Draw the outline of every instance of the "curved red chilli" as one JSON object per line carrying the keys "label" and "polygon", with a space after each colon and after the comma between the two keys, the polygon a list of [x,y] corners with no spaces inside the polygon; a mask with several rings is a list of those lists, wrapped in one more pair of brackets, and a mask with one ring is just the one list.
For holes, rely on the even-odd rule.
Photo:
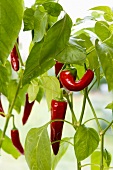
{"label": "curved red chilli", "polygon": [[75,80],[74,76],[69,72],[71,71],[65,70],[60,73],[60,80],[63,86],[67,89],[71,91],[80,91],[87,87],[91,82],[93,80],[94,76],[94,72],[92,70],[88,69],[84,75],[79,81],[75,81]]}

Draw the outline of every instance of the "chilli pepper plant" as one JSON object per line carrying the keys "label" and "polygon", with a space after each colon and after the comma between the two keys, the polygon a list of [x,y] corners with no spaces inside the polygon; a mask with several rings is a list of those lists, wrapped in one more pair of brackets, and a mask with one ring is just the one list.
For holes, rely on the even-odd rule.
{"label": "chilli pepper plant", "polygon": [[[0,4],[0,92],[0,122],[1,126],[0,133],[0,140],[1,156],[4,156],[2,150],[17,159],[19,156],[24,155],[27,163],[25,169],[36,170],[50,170],[59,169],[60,164],[66,163],[65,170],[71,169],[82,170],[86,169],[97,170],[113,169],[113,148],[112,144],[113,138],[113,101],[107,98],[105,91],[102,95],[104,99],[108,100],[105,105],[101,104],[101,96],[100,98],[102,83],[104,82],[108,88],[107,94],[112,95],[113,87],[113,14],[112,7],[106,6],[97,6],[90,9],[88,15],[83,18],[76,18],[75,22],[72,22],[72,18],[64,10],[59,1],[51,0],[36,0],[34,4],[30,7],[25,7],[22,0],[10,0],[4,1],[2,0]],[[27,32],[31,37],[31,42],[29,43],[28,56],[23,56],[21,49],[24,51],[21,44],[26,43],[27,39],[21,39],[21,34]],[[99,100],[98,109],[93,102]],[[63,155],[65,161],[60,161]],[[29,115],[33,112],[32,116]],[[60,160],[59,166],[57,165]],[[87,23],[90,23],[89,27]],[[81,99],[78,103],[78,99]],[[11,134],[8,133],[10,130]]]}

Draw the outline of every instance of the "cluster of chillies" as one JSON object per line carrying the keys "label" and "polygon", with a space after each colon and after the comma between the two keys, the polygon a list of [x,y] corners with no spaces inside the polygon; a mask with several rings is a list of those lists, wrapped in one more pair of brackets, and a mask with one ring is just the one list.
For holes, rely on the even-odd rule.
{"label": "cluster of chillies", "polygon": [[[60,83],[60,88],[64,88],[70,91],[80,91],[87,87],[91,82],[92,81],[94,76],[94,72],[91,70],[90,69],[86,70],[86,72],[80,80],[76,81],[77,72],[75,68],[74,69],[72,68],[62,70],[64,64],[57,61],[56,60],[55,69],[55,75],[57,76]],[[67,101],[62,98],[63,99],[56,99],[58,100],[53,99],[51,102],[51,119],[52,121],[50,125],[51,135],[50,135],[52,146],[53,151],[56,156],[59,150],[61,137],[62,137],[62,133],[65,116],[67,108]],[[24,150],[20,141],[19,133],[18,129],[14,127],[11,131],[11,139],[13,144],[16,148],[21,154],[24,154]],[[30,103],[29,101],[28,94],[26,94],[26,97],[24,111],[23,115],[22,120],[23,125],[27,122],[33,106],[34,105],[34,101]],[[14,71],[18,71],[19,69],[19,59],[17,50],[15,45],[11,52],[11,64]],[[0,99],[0,111],[2,116],[4,116],[4,112]],[[17,41],[18,43],[18,38]]]}
{"label": "cluster of chillies", "polygon": [[[19,131],[14,125],[14,127],[11,131],[11,139],[13,144],[16,148],[21,154],[24,154],[24,150],[20,141]],[[32,108],[34,104],[34,101],[30,103],[28,98],[28,94],[26,94],[25,104],[24,111],[22,119],[22,123],[23,125],[26,124],[27,121],[30,115]],[[11,65],[14,71],[18,71],[19,69],[19,59],[18,52],[16,46],[16,44],[15,44],[11,52],[10,57]],[[0,111],[2,116],[3,116],[5,115],[1,113],[4,113],[3,106],[2,108],[1,99],[0,102]],[[17,39],[17,43],[19,43],[18,37]]]}
{"label": "cluster of chillies", "polygon": [[[13,144],[16,148],[21,154],[24,154],[24,150],[20,141],[19,132],[17,128],[15,126],[11,131],[11,139]],[[33,106],[35,101],[34,101],[30,103],[29,101],[28,94],[27,92],[25,102],[24,111],[23,115],[22,120],[23,125],[25,125],[29,117]]]}
{"label": "cluster of chillies", "polygon": [[[80,80],[76,81],[76,78],[77,74],[76,69],[66,69],[62,70],[63,65],[64,64],[57,61],[56,60],[55,68],[55,72],[56,76],[59,75],[58,80],[59,78],[60,84],[61,89],[63,87],[68,90],[70,91],[74,91],[74,92],[83,90],[85,88],[90,84],[94,77],[94,72],[88,68],[82,78]],[[59,150],[60,142],[62,136],[63,124],[64,123],[63,121],[65,118],[66,111],[67,107],[67,101],[63,100],[54,100],[54,98],[51,102],[51,119],[52,121],[50,126],[51,134],[51,140],[53,152],[56,156]],[[60,121],[57,120],[60,119]],[[61,120],[62,119],[62,122]]]}

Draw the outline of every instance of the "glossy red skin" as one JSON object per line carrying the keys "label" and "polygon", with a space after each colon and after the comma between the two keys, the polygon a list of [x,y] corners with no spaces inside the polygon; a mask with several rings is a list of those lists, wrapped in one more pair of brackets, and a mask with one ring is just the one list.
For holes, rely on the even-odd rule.
{"label": "glossy red skin", "polygon": [[55,75],[57,76],[59,72],[62,68],[64,64],[58,61],[56,61],[55,68]]}
{"label": "glossy red skin", "polygon": [[60,80],[63,86],[67,89],[71,91],[80,91],[87,87],[91,82],[93,80],[94,76],[94,72],[92,70],[88,69],[84,75],[79,81],[75,81],[75,79],[73,75],[72,75],[70,71],[66,70],[62,71],[60,74]]}
{"label": "glossy red skin", "polygon": [[11,52],[11,62],[12,68],[16,71],[20,70],[19,69],[19,61],[18,54],[16,48],[16,47],[15,45]]}
{"label": "glossy red skin", "polygon": [[[62,68],[64,64],[59,62],[60,61],[56,61],[55,68],[55,73],[56,77],[59,73],[59,72]],[[60,88],[64,87],[63,86],[60,81]],[[59,78],[58,77],[58,79],[59,79]]]}
{"label": "glossy red skin", "polygon": [[[1,101],[1,97],[0,100],[0,112],[3,112],[4,113],[4,111]],[[5,117],[4,114],[1,114],[0,115],[4,117]]]}
{"label": "glossy red skin", "polygon": [[[57,119],[61,119],[64,120],[65,118],[66,111],[67,107],[67,103],[66,101],[62,101],[52,100],[51,103],[51,120]],[[54,142],[58,140],[61,140],[63,127],[64,122],[62,121],[54,121],[56,122],[52,122],[50,125],[51,135],[51,142]],[[55,142],[57,143],[53,143],[52,146],[53,151],[56,156],[59,150],[60,142]]]}
{"label": "glossy red skin", "polygon": [[34,101],[30,103],[29,102],[28,98],[28,94],[26,94],[26,99],[25,104],[24,111],[23,115],[22,120],[23,125],[26,123],[29,117],[33,106],[35,101]]}
{"label": "glossy red skin", "polygon": [[13,144],[16,148],[21,154],[24,154],[24,150],[20,141],[19,132],[17,129],[12,129],[11,132],[11,139]]}

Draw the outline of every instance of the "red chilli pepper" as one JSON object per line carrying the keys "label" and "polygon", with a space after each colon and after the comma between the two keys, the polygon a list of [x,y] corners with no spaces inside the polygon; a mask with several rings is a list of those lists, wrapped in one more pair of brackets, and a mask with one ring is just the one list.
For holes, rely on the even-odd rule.
{"label": "red chilli pepper", "polygon": [[88,69],[81,79],[79,81],[75,81],[75,78],[72,73],[68,70],[63,70],[60,74],[60,80],[63,86],[67,89],[71,91],[80,91],[87,87],[91,82],[93,80],[94,76],[94,72],[92,70]]}
{"label": "red chilli pepper", "polygon": [[[64,122],[62,121],[54,121],[56,122],[52,122],[50,125],[51,135],[51,142],[56,142],[52,144],[52,148],[55,155],[57,155],[58,151],[59,151],[60,141],[57,142],[57,140],[61,140],[62,133],[63,127]],[[57,119],[61,119],[64,120],[65,118],[66,111],[67,107],[67,103],[66,101],[62,101],[52,100],[51,103],[51,120]]]}
{"label": "red chilli pepper", "polygon": [[[60,61],[56,61],[55,68],[55,75],[57,76],[62,68],[64,64],[59,62]],[[63,86],[60,81],[60,88],[64,87]],[[59,79],[59,78],[58,77],[58,79]]]}
{"label": "red chilli pepper", "polygon": [[12,129],[11,132],[11,139],[13,144],[16,148],[21,154],[24,154],[24,150],[20,141],[19,133],[18,129]]}
{"label": "red chilli pepper", "polygon": [[11,62],[12,68],[16,71],[20,70],[19,69],[19,59],[16,47],[16,45],[15,45],[11,52],[11,56],[10,54],[11,58]]}
{"label": "red chilli pepper", "polygon": [[29,117],[33,106],[35,101],[34,101],[30,103],[29,104],[28,96],[28,92],[26,95],[26,99],[25,103],[24,112],[22,120],[23,125],[26,123]]}
{"label": "red chilli pepper", "polygon": [[0,112],[3,112],[0,114],[0,115],[4,117],[6,116],[3,114],[1,114],[5,112],[4,111],[1,100],[1,94],[0,96]]}

